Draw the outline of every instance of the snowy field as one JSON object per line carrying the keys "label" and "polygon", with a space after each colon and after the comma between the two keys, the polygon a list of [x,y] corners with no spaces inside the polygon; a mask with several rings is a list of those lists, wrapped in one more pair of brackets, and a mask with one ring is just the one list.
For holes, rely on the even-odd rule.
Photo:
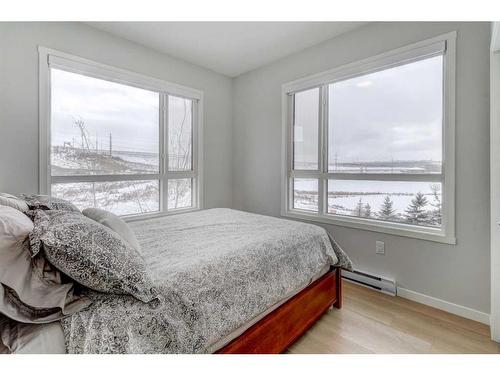
{"label": "snowy field", "polygon": [[70,201],[80,209],[93,207],[107,210],[119,215],[128,215],[142,213],[150,213],[159,211],[159,190],[158,181],[130,181],[108,182],[70,183],[61,183],[52,185],[52,195]]}
{"label": "snowy field", "polygon": [[[421,209],[432,216],[437,205],[440,209],[441,193],[440,184],[436,184],[439,188],[437,195],[439,202],[437,202],[431,187],[432,183],[422,182],[405,182],[371,181],[337,180],[330,182],[328,192],[328,212],[333,214],[347,216],[361,216],[374,219],[381,219],[379,214],[385,199],[389,196],[394,212],[391,221],[404,222],[406,211],[418,192],[422,193],[427,202]],[[295,179],[294,186],[294,208],[317,211],[318,204],[317,181],[304,179]],[[425,223],[429,226],[439,225],[439,219],[434,223]],[[369,213],[366,208],[367,203],[369,207]]]}
{"label": "snowy field", "polygon": [[[58,183],[52,185],[51,195],[69,200],[81,209],[92,207],[104,209],[119,215],[127,215],[158,212],[160,208],[160,189],[158,180],[129,181]],[[106,153],[86,152],[80,149],[55,147],[52,153],[52,175],[60,176],[134,174],[153,174],[159,172],[159,161],[158,154],[150,153],[119,151],[113,151],[112,156]],[[167,204],[169,209],[192,207],[192,179],[175,179],[168,182],[168,200]]]}
{"label": "snowy field", "polygon": [[87,151],[81,149],[58,147],[53,147],[51,155],[51,167],[53,176],[90,175],[141,174],[155,174],[159,173],[159,157],[158,153],[133,152],[123,151],[113,151],[111,155],[107,152],[91,150]]}

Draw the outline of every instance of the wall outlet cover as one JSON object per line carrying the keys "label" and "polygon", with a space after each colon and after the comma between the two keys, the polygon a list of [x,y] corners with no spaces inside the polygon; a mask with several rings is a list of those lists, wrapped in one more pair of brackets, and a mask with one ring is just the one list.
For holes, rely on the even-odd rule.
{"label": "wall outlet cover", "polygon": [[376,254],[379,254],[384,255],[385,253],[385,243],[381,241],[376,241]]}

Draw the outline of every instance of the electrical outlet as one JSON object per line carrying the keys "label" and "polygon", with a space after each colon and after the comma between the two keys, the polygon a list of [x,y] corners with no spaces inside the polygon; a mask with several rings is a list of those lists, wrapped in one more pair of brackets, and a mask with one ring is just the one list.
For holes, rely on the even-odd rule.
{"label": "electrical outlet", "polygon": [[386,255],[385,254],[385,243],[381,241],[376,241],[376,254]]}

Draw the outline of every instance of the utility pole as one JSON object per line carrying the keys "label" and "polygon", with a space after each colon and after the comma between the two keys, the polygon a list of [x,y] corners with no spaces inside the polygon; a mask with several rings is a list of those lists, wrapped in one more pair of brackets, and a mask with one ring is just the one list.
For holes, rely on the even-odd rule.
{"label": "utility pole", "polygon": [[112,156],[112,135],[110,132],[109,137],[109,155]]}

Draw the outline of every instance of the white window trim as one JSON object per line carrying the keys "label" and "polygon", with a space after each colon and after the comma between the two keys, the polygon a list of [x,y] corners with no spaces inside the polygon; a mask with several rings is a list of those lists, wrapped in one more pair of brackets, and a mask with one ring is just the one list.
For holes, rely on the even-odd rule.
{"label": "white window trim", "polygon": [[[455,230],[455,97],[456,31],[454,31],[365,59],[284,84],[282,88],[282,153],[281,194],[281,216],[371,231],[456,245]],[[360,218],[326,214],[326,204],[323,203],[326,187],[319,180],[318,193],[319,213],[310,212],[292,208],[293,193],[291,186],[291,177],[321,177],[326,181],[328,177],[355,179],[395,180],[394,176],[388,176],[377,174],[366,174],[362,176],[354,174],[325,173],[323,167],[327,159],[327,140],[324,136],[319,149],[319,171],[292,171],[292,141],[293,102],[291,94],[337,81],[404,64],[442,53],[444,49],[443,95],[443,167],[441,175],[423,175],[419,177],[401,174],[397,175],[399,181],[409,179],[413,181],[417,178],[427,181],[436,181],[436,178],[443,183],[442,208],[443,215],[441,228],[423,227],[400,223],[387,222]],[[327,111],[327,103],[321,99],[324,90],[320,90],[320,124]],[[320,125],[320,135],[324,127]]]}
{"label": "white window trim", "polygon": [[[127,215],[122,217],[127,221],[131,221],[198,210],[203,208],[203,111],[204,95],[202,91],[139,74],[45,47],[39,45],[38,49],[39,55],[39,194],[50,194],[51,182],[63,180],[66,182],[90,180],[95,181],[104,180],[109,181],[146,179],[151,180],[158,179],[160,184],[160,211],[152,213]],[[164,93],[193,100],[193,138],[192,155],[193,165],[191,171],[168,171],[168,165],[166,123],[168,116],[166,102],[161,107],[165,110],[160,115],[160,170],[160,174],[130,175],[81,176],[51,177],[50,166],[50,71],[51,67],[149,90],[160,92],[160,100],[164,101],[166,97]],[[167,210],[168,201],[166,184],[169,178],[193,178],[192,197],[193,207]]]}

